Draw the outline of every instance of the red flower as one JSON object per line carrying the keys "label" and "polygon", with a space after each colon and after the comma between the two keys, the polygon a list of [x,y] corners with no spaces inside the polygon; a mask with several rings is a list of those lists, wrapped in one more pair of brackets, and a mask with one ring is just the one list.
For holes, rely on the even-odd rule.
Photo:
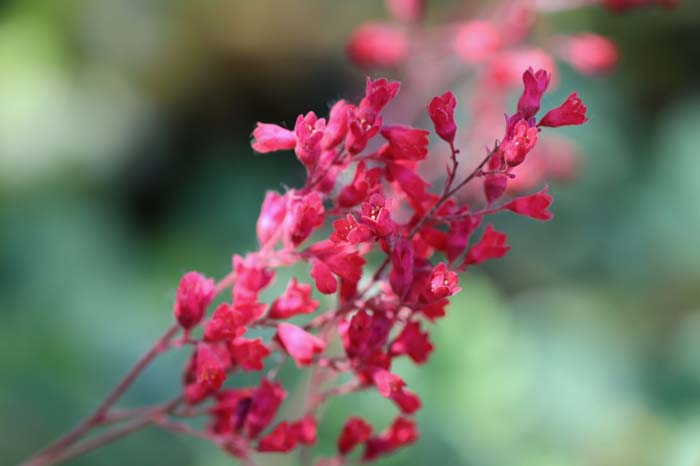
{"label": "red flower", "polygon": [[367,171],[365,162],[361,161],[357,165],[354,177],[352,182],[343,188],[338,196],[338,205],[341,207],[351,207],[357,205],[366,200],[368,195],[381,189],[380,181],[382,173],[381,168],[374,168]]}
{"label": "red flower", "polygon": [[420,325],[418,322],[408,322],[397,338],[391,343],[390,350],[392,356],[406,354],[417,364],[422,364],[426,362],[434,347],[430,341],[427,332],[421,332]]}
{"label": "red flower", "polygon": [[447,269],[447,265],[443,262],[440,262],[433,270],[431,274],[429,287],[430,295],[435,299],[441,299],[455,294],[462,289],[458,286],[458,277],[456,273]]}
{"label": "red flower", "polygon": [[348,129],[348,109],[350,106],[344,100],[340,100],[334,104],[330,111],[329,117],[324,131],[321,143],[322,149],[327,150],[332,149],[339,145],[346,136]]}
{"label": "red flower", "polygon": [[539,69],[536,74],[531,67],[524,72],[523,76],[524,90],[518,101],[517,111],[526,122],[536,115],[539,110],[543,93],[545,92],[550,82],[551,76],[545,69]]}
{"label": "red flower", "polygon": [[270,350],[263,343],[261,339],[246,339],[241,337],[233,339],[229,347],[229,351],[233,362],[247,372],[252,371],[259,371],[263,369],[264,365],[263,360],[270,355]]}
{"label": "red flower", "polygon": [[286,319],[299,314],[306,314],[314,312],[318,306],[318,301],[311,299],[312,289],[311,285],[307,284],[298,284],[296,278],[292,278],[283,294],[272,303],[268,317],[276,319]]}
{"label": "red flower", "polygon": [[410,242],[403,238],[399,238],[395,244],[391,256],[392,269],[390,276],[390,283],[395,293],[400,297],[404,297],[413,281],[414,259],[414,253]]}
{"label": "red flower", "polygon": [[472,232],[478,227],[481,221],[481,217],[476,217],[468,216],[463,219],[452,222],[446,237],[446,244],[445,246],[448,262],[451,263],[461,255],[465,250]]}
{"label": "red flower", "polygon": [[176,295],[176,301],[174,307],[174,315],[180,325],[186,330],[188,330],[197,325],[202,319],[208,306],[213,298],[214,294],[214,281],[196,272],[192,271],[185,274],[181,280]]}
{"label": "red flower", "polygon": [[345,455],[354,449],[357,445],[365,442],[371,435],[373,430],[371,425],[359,417],[352,417],[345,423],[337,442],[337,447],[340,454]]}
{"label": "red flower", "polygon": [[476,265],[491,259],[501,258],[510,250],[510,246],[505,244],[507,239],[505,234],[494,230],[493,226],[489,224],[484,231],[483,235],[479,242],[474,245],[468,252],[464,261],[463,266]]}
{"label": "red flower", "polygon": [[384,126],[381,131],[382,136],[388,141],[390,150],[385,155],[392,160],[404,160],[417,161],[425,159],[428,152],[427,147],[429,142],[428,138],[429,132],[424,130],[405,126]]}
{"label": "red flower", "polygon": [[382,78],[374,80],[367,78],[365,96],[360,103],[358,110],[361,118],[374,123],[375,118],[388,103],[398,94],[400,87],[400,83]]}
{"label": "red flower", "polygon": [[368,202],[364,202],[361,207],[362,213],[361,219],[377,236],[382,237],[389,235],[394,229],[394,224],[391,218],[390,210],[391,202],[389,199],[385,199],[381,194],[375,193],[370,198]]}
{"label": "red flower", "polygon": [[264,262],[259,254],[250,254],[244,258],[237,255],[233,255],[233,268],[236,276],[236,280],[233,286],[233,294],[236,304],[240,304],[246,302],[257,302],[260,291],[269,285],[274,276],[274,272],[265,266]]}
{"label": "red flower", "polygon": [[258,451],[263,452],[272,452],[285,453],[294,449],[297,444],[297,438],[295,430],[285,421],[283,421],[276,426],[273,430],[261,439],[258,445]]}
{"label": "red flower", "polygon": [[245,420],[245,426],[247,434],[249,438],[256,438],[273,420],[283,400],[286,398],[287,394],[278,382],[272,383],[266,378],[262,378],[260,386],[256,389],[252,395],[249,410]]}
{"label": "red flower", "polygon": [[317,430],[318,428],[316,419],[311,415],[307,415],[291,425],[291,429],[295,432],[298,442],[305,445],[312,445],[316,443],[317,439]]}
{"label": "red flower", "polygon": [[424,201],[426,193],[426,188],[431,185],[418,175],[413,167],[408,167],[401,163],[395,163],[387,162],[386,167],[386,177],[388,181],[395,181],[400,189],[412,200],[419,205]]}
{"label": "red flower", "polygon": [[347,242],[353,245],[369,240],[372,236],[370,230],[366,225],[358,223],[354,216],[352,214],[348,214],[346,218],[342,218],[333,222],[334,231],[330,234],[330,240],[336,243],[340,243]]}
{"label": "red flower", "polygon": [[282,346],[285,351],[294,359],[298,367],[309,365],[312,363],[313,356],[324,351],[326,345],[323,340],[307,332],[301,328],[289,323],[280,323],[275,338]]}
{"label": "red flower", "polygon": [[454,95],[451,91],[447,91],[441,96],[437,96],[433,98],[428,107],[428,111],[436,132],[442,139],[451,144],[453,143],[457,129],[454,118],[454,111],[456,104],[456,99]]}
{"label": "red flower", "polygon": [[404,30],[387,24],[377,23],[365,23],[357,28],[351,37],[347,47],[348,56],[357,66],[365,68],[373,68],[377,67],[392,68],[402,63],[406,57],[408,50],[408,38]]}
{"label": "red flower", "polygon": [[209,344],[203,343],[199,343],[196,349],[196,383],[200,386],[208,390],[213,391],[218,390],[226,379],[225,364]]}
{"label": "red flower", "polygon": [[372,460],[380,456],[391,452],[401,447],[415,442],[418,438],[418,433],[416,429],[415,423],[411,420],[399,416],[394,422],[387,431],[383,432],[380,436],[371,438],[367,440],[362,459],[366,461]]}
{"label": "red flower", "polygon": [[484,192],[488,205],[490,205],[502,196],[506,190],[509,177],[503,174],[496,174],[494,175],[489,175],[484,178]]}
{"label": "red flower", "polygon": [[524,161],[526,156],[536,144],[538,137],[538,129],[535,127],[530,127],[525,120],[521,119],[511,128],[506,138],[499,147],[499,151],[503,154],[504,160],[508,166],[513,167],[519,165]]}
{"label": "red flower", "polygon": [[548,209],[552,202],[552,198],[547,192],[547,186],[541,191],[534,194],[517,198],[505,205],[503,208],[510,210],[518,214],[530,217],[537,220],[546,221],[550,220],[554,216]]}
{"label": "red flower", "polygon": [[215,341],[228,340],[243,335],[246,331],[245,326],[250,322],[260,317],[264,312],[266,305],[261,303],[245,302],[244,303],[232,305],[225,303],[220,304],[215,310],[210,320],[207,322],[204,333],[204,337],[206,341]]}
{"label": "red flower", "polygon": [[337,280],[333,275],[330,267],[320,260],[311,260],[312,266],[310,274],[314,281],[317,289],[324,294],[334,294],[337,290]]}
{"label": "red flower", "polygon": [[294,132],[274,124],[262,123],[258,122],[253,134],[254,139],[251,145],[256,152],[262,153],[266,153],[283,150],[290,150],[295,148],[297,142],[296,137]]}
{"label": "red flower", "polygon": [[282,195],[274,191],[268,191],[263,202],[256,226],[258,240],[261,246],[266,245],[275,235],[280,228],[284,220],[287,210],[287,199],[286,195]]}
{"label": "red flower", "polygon": [[298,158],[307,168],[312,169],[317,162],[321,154],[321,141],[323,137],[325,126],[325,119],[321,119],[317,118],[314,112],[309,112],[305,115],[299,115],[296,121],[295,127],[296,141],[295,152]]}
{"label": "red flower", "polygon": [[579,125],[584,123],[589,120],[586,116],[587,109],[576,93],[572,93],[559,107],[551,110],[539,121],[538,126],[555,127],[570,125]]}
{"label": "red flower", "polygon": [[295,196],[292,201],[287,218],[287,231],[289,239],[294,246],[297,246],[309,237],[314,229],[322,225],[325,219],[321,195],[315,191],[303,196]]}

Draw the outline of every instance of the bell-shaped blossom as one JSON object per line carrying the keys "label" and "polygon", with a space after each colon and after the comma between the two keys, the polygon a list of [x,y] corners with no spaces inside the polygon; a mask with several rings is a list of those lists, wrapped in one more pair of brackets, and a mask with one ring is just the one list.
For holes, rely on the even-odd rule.
{"label": "bell-shaped blossom", "polygon": [[297,282],[296,278],[292,278],[288,284],[284,293],[278,298],[273,303],[267,316],[274,319],[287,319],[296,315],[312,313],[318,308],[319,303],[311,298],[312,293],[312,289],[311,285]]}
{"label": "bell-shaped blossom", "polygon": [[292,451],[297,445],[297,438],[296,431],[289,425],[287,421],[282,421],[269,433],[260,439],[257,450],[261,452],[267,452],[286,453]]}
{"label": "bell-shaped blossom", "polygon": [[547,186],[541,191],[534,194],[517,198],[505,205],[504,208],[521,215],[527,216],[536,220],[547,221],[551,219],[553,215],[548,209],[552,202],[552,196],[547,193]]}
{"label": "bell-shaped blossom", "polygon": [[368,170],[364,161],[360,161],[357,166],[353,180],[350,184],[344,186],[338,196],[338,205],[342,207],[350,207],[355,206],[366,200],[369,195],[382,188],[380,182],[382,174],[381,168],[373,168]]}
{"label": "bell-shaped blossom", "polygon": [[530,127],[525,120],[520,119],[512,128],[506,138],[499,147],[499,151],[503,154],[503,158],[507,165],[513,167],[520,165],[524,161],[527,154],[533,149],[537,142],[538,136],[538,129],[535,127]]}
{"label": "bell-shaped blossom", "polygon": [[336,277],[333,274],[329,266],[323,261],[315,259],[311,261],[312,266],[310,274],[314,280],[317,290],[324,294],[332,294],[336,292],[338,286]]}
{"label": "bell-shaped blossom", "polygon": [[316,443],[317,439],[318,424],[316,418],[312,415],[307,415],[290,425],[291,429],[295,432],[298,442],[304,445],[312,445]]}
{"label": "bell-shaped blossom", "polygon": [[287,394],[278,382],[271,382],[266,378],[262,378],[260,385],[252,394],[247,416],[245,418],[245,430],[249,438],[256,438],[273,420],[283,400],[286,398]]}
{"label": "bell-shaped blossom", "polygon": [[391,344],[390,349],[391,355],[407,355],[417,364],[422,364],[426,362],[434,347],[430,341],[427,332],[422,332],[418,322],[408,322],[405,326],[401,333]]}
{"label": "bell-shaped blossom", "polygon": [[395,160],[402,160],[419,161],[425,159],[428,152],[427,146],[429,142],[428,138],[429,132],[421,129],[398,125],[393,126],[385,126],[381,131],[382,136],[389,142],[390,151],[386,152],[390,159]]}
{"label": "bell-shaped blossom", "polygon": [[530,67],[523,74],[523,79],[524,89],[518,101],[517,112],[521,114],[522,118],[527,121],[536,115],[540,108],[542,96],[547,89],[549,85],[551,77],[547,70],[541,69],[536,72]]}
{"label": "bell-shaped blossom", "polygon": [[204,343],[199,343],[196,349],[196,383],[201,386],[209,390],[218,390],[226,379],[225,364],[222,360],[217,352],[208,344]]}
{"label": "bell-shaped blossom", "polygon": [[430,277],[429,288],[430,296],[435,299],[439,299],[454,295],[462,289],[458,285],[458,277],[456,273],[447,269],[447,265],[443,262],[440,262],[433,270]]}
{"label": "bell-shaped blossom", "polygon": [[463,266],[476,265],[491,259],[501,258],[511,249],[506,243],[507,239],[506,234],[496,231],[490,223],[484,231],[483,235],[479,242],[470,248],[465,257]]}
{"label": "bell-shaped blossom", "polygon": [[386,198],[375,192],[368,201],[363,203],[361,207],[362,213],[361,219],[365,224],[369,226],[373,233],[380,237],[384,237],[390,234],[394,229],[394,224],[391,218],[390,207],[391,209],[391,200]]}
{"label": "bell-shaped blossom", "polygon": [[394,163],[388,162],[386,165],[386,180],[395,182],[398,186],[414,203],[419,204],[424,201],[426,194],[426,189],[431,185],[416,173],[415,169],[408,167],[401,163]]}
{"label": "bell-shaped blossom", "polygon": [[257,302],[258,295],[263,289],[269,285],[274,277],[274,272],[268,268],[260,255],[256,254],[250,254],[243,258],[237,255],[233,255],[233,268],[236,278],[233,288],[233,294],[236,304],[241,304],[245,302]]}
{"label": "bell-shaped blossom", "polygon": [[349,453],[358,445],[363,443],[369,439],[373,431],[373,427],[362,418],[353,416],[348,419],[344,425],[340,435],[337,441],[337,447],[340,454],[345,455]]}
{"label": "bell-shaped blossom", "polygon": [[348,112],[349,104],[344,100],[338,100],[331,108],[321,142],[322,149],[327,150],[333,149],[341,143],[345,137],[348,130]]}
{"label": "bell-shaped blossom", "polygon": [[391,256],[392,269],[390,275],[390,283],[395,293],[400,297],[404,296],[413,282],[414,258],[414,253],[410,241],[400,237],[396,242],[392,251]]}
{"label": "bell-shaped blossom", "polygon": [[586,114],[587,109],[576,93],[572,93],[567,98],[559,107],[553,109],[546,113],[544,117],[539,121],[538,126],[557,127],[571,125],[579,125],[588,121]]}
{"label": "bell-shaped blossom", "polygon": [[615,66],[619,59],[619,53],[616,45],[608,39],[599,35],[590,33],[586,33],[575,36],[567,37],[561,39],[560,54],[562,58],[578,71],[585,74],[597,74],[610,72]]}
{"label": "bell-shaped blossom", "polygon": [[232,340],[229,346],[229,350],[232,361],[246,372],[263,370],[264,365],[263,360],[270,355],[270,349],[264,344],[260,338],[252,339],[241,338],[240,337]]}
{"label": "bell-shaped blossom", "polygon": [[186,330],[188,330],[197,325],[202,319],[208,306],[213,298],[214,294],[214,281],[196,272],[192,271],[185,274],[182,278],[178,287],[176,295],[176,301],[174,307],[174,315],[180,325]]}
{"label": "bell-shaped blossom", "polygon": [[325,128],[325,119],[317,117],[314,112],[309,112],[305,115],[299,115],[296,122],[295,127],[296,142],[295,151],[298,158],[306,167],[310,169],[314,167],[321,155],[322,150],[321,145],[321,141],[323,137]]}
{"label": "bell-shaped blossom", "polygon": [[308,194],[293,197],[286,220],[288,239],[295,247],[307,239],[316,228],[322,225],[325,219],[325,214],[321,196],[318,192],[314,191]]}
{"label": "bell-shaped blossom", "polygon": [[504,194],[507,188],[509,177],[503,174],[495,174],[484,177],[484,193],[488,205],[490,205]]}
{"label": "bell-shaped blossom", "polygon": [[287,210],[287,199],[286,195],[282,195],[274,191],[268,191],[265,196],[257,222],[256,228],[259,244],[263,246],[274,237],[281,227],[283,223]]}
{"label": "bell-shaped blossom", "polygon": [[433,98],[428,107],[429,116],[434,124],[435,130],[439,137],[451,144],[453,144],[457,129],[454,117],[454,110],[456,106],[456,99],[454,95],[451,91],[447,91],[441,96],[437,96]]}
{"label": "bell-shaped blossom", "polygon": [[372,236],[372,235],[368,226],[358,222],[352,214],[346,214],[348,215],[344,218],[339,219],[333,222],[334,231],[330,234],[330,240],[336,243],[342,243],[347,242],[350,244],[355,245],[361,242],[368,241]]}
{"label": "bell-shaped blossom", "polygon": [[289,150],[294,149],[297,143],[295,132],[281,127],[277,125],[258,122],[256,128],[253,132],[254,139],[251,144],[253,149],[257,152],[262,153],[266,153],[283,150]]}
{"label": "bell-shaped blossom", "polygon": [[241,336],[246,332],[246,325],[252,321],[258,318],[264,313],[266,306],[265,304],[253,302],[245,302],[232,305],[225,303],[220,304],[215,310],[205,327],[204,334],[205,341],[216,341],[229,340],[236,337]]}
{"label": "bell-shaped blossom", "polygon": [[367,78],[365,93],[364,97],[361,101],[358,108],[360,118],[367,121],[374,122],[378,115],[391,100],[395,98],[399,91],[400,87],[400,83],[395,81],[390,81],[384,78],[373,80]]}
{"label": "bell-shaped blossom", "polygon": [[419,435],[414,421],[403,417],[398,417],[387,430],[377,437],[372,437],[367,440],[365,444],[365,450],[362,457],[363,461],[371,461],[382,455],[387,454],[399,448],[410,444],[416,441]]}
{"label": "bell-shaped blossom", "polygon": [[294,360],[298,367],[310,365],[314,356],[324,351],[326,345],[323,340],[307,332],[301,328],[289,323],[280,323],[275,338],[283,348]]}

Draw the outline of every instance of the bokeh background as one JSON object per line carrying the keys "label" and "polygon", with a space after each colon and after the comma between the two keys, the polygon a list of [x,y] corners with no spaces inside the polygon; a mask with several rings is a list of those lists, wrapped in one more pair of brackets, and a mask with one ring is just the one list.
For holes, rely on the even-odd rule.
{"label": "bokeh background", "polygon": [[[255,247],[254,222],[265,189],[298,184],[304,173],[291,154],[254,156],[248,144],[256,120],[292,123],[298,113],[311,109],[323,114],[337,97],[362,95],[363,77],[342,54],[347,37],[358,23],[386,15],[380,2],[368,0],[4,0],[0,10],[0,464],[14,464],[86,415],[170,322],[174,290],[182,273],[193,268],[219,278],[229,270],[231,254]],[[546,27],[569,32],[592,30],[616,40],[623,56],[616,72],[605,78],[584,78],[563,67],[560,87],[549,103],[577,89],[589,106],[590,124],[570,132],[585,153],[580,177],[568,185],[553,185],[555,220],[546,225],[520,218],[499,218],[514,247],[509,257],[468,273],[446,319],[433,330],[437,349],[427,367],[398,369],[425,402],[418,418],[423,437],[418,444],[378,463],[382,465],[695,466],[700,464],[700,157],[698,134],[700,127],[700,3],[690,0],[674,11],[651,8],[617,16],[596,7],[550,16]],[[70,463],[76,465],[224,465],[236,462],[209,444],[150,429]],[[362,394],[331,403],[321,431],[321,451],[330,453],[344,414],[362,409],[381,427],[396,409],[376,394]],[[132,406],[157,401],[177,393],[183,353],[158,362],[126,398]],[[455,1],[431,2],[428,21],[441,22]],[[266,457],[260,464],[286,464],[297,457]]]}

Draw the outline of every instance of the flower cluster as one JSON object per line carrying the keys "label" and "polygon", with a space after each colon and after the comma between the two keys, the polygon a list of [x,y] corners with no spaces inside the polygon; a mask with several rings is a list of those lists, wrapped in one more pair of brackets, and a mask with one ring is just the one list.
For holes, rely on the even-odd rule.
{"label": "flower cluster", "polygon": [[[551,197],[546,190],[513,199],[507,195],[508,182],[518,177],[513,169],[526,163],[542,128],[584,124],[587,110],[575,93],[539,118],[540,102],[552,78],[548,71],[527,69],[522,76],[523,90],[514,113],[506,119],[502,137],[463,180],[456,171],[461,158],[455,144],[457,130],[454,115],[458,100],[449,91],[431,100],[426,108],[436,134],[452,155],[442,188],[436,192],[420,172],[421,164],[430,158],[429,131],[417,127],[385,124],[381,111],[397,96],[401,84],[384,79],[367,80],[364,98],[358,103],[336,102],[326,120],[310,112],[298,116],[293,130],[261,122],[253,132],[252,148],[258,152],[292,151],[308,173],[304,187],[266,193],[257,223],[258,250],[243,256],[234,255],[231,274],[218,284],[198,273],[189,271],[181,280],[173,313],[186,333],[184,342],[194,346],[184,377],[184,398],[189,406],[180,414],[195,413],[211,418],[203,435],[237,457],[248,458],[253,451],[283,453],[316,443],[319,406],[329,398],[361,390],[374,390],[396,406],[397,417],[381,431],[357,414],[337,429],[337,456],[324,461],[339,465],[355,448],[362,447],[362,460],[369,461],[416,441],[419,434],[413,415],[422,406],[421,399],[392,368],[394,359],[406,358],[418,365],[427,363],[434,348],[428,328],[445,314],[449,298],[460,291],[458,271],[507,254],[507,236],[485,220],[496,212],[509,211],[538,220],[549,220]],[[290,419],[277,418],[288,392],[277,379],[277,368],[289,357],[299,369],[309,368],[313,382],[305,405]],[[260,295],[272,283],[278,269],[305,263],[309,274],[290,279],[281,295],[267,302]],[[236,371],[261,372],[260,382],[255,386],[231,388],[224,383]],[[456,195],[468,184],[482,185],[486,201],[482,206],[469,205]],[[206,318],[206,310],[215,295],[230,287],[231,295]],[[273,329],[268,341],[247,336],[256,326]],[[339,374],[350,374],[350,382],[336,383]],[[198,339],[193,331],[199,324],[204,329]],[[334,306],[322,294],[338,297]],[[332,350],[334,339],[339,342],[340,351]]]}

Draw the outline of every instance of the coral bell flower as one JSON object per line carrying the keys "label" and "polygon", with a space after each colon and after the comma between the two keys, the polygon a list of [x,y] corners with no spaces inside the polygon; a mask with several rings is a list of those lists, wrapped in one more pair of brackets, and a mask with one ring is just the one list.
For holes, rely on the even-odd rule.
{"label": "coral bell flower", "polygon": [[378,67],[393,68],[401,64],[406,58],[408,51],[408,36],[404,30],[388,24],[378,23],[365,23],[357,28],[351,37],[347,46],[347,54],[354,63],[363,68],[373,68]]}
{"label": "coral bell flower", "polygon": [[430,279],[430,293],[435,299],[439,299],[454,295],[462,289],[458,285],[458,277],[456,273],[447,269],[447,265],[443,262],[441,262],[432,271]]}
{"label": "coral bell flower", "polygon": [[436,132],[442,139],[451,144],[453,144],[457,129],[454,118],[454,110],[456,106],[456,99],[454,95],[451,91],[447,91],[441,96],[437,96],[433,98],[428,107],[428,111]]}
{"label": "coral bell flower", "polygon": [[286,319],[301,314],[307,314],[315,311],[319,303],[311,298],[312,292],[312,287],[308,284],[298,283],[296,278],[292,278],[283,294],[272,303],[268,317],[275,319]]}
{"label": "coral bell flower", "polygon": [[259,153],[266,153],[283,150],[289,150],[294,149],[297,143],[296,135],[293,131],[283,128],[278,125],[258,122],[256,128],[253,132],[254,139],[251,144],[253,149]]}
{"label": "coral bell flower", "polygon": [[313,356],[322,352],[325,348],[325,342],[321,339],[292,324],[286,323],[280,323],[275,338],[281,344],[284,349],[295,361],[298,367],[309,365],[312,363]]}
{"label": "coral bell flower", "polygon": [[345,455],[352,451],[356,446],[365,442],[371,435],[373,430],[371,425],[361,418],[357,417],[350,417],[346,422],[337,441],[337,447],[340,454]]}
{"label": "coral bell flower", "polygon": [[213,298],[214,292],[214,281],[196,272],[192,271],[185,274],[181,280],[176,295],[176,301],[174,307],[174,314],[179,324],[186,330],[188,330],[197,325],[202,319],[208,306]]}
{"label": "coral bell flower", "polygon": [[540,108],[542,96],[548,87],[550,82],[551,76],[546,70],[540,69],[535,73],[532,68],[528,68],[523,75],[524,90],[518,101],[517,111],[521,114],[522,118],[527,121],[536,115]]}
{"label": "coral bell flower", "polygon": [[559,107],[551,110],[539,121],[538,126],[555,127],[570,125],[579,125],[584,123],[589,120],[586,116],[587,109],[576,93],[572,93],[567,98]]}

